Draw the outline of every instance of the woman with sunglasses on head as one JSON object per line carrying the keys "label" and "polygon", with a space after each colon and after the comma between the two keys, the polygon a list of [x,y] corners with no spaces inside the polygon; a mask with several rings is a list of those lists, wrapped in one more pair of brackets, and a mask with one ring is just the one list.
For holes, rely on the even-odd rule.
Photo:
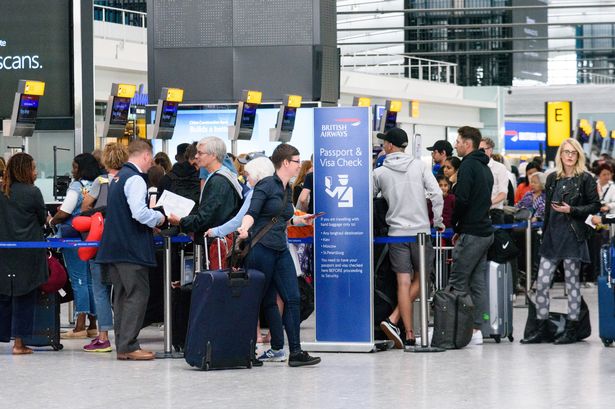
{"label": "woman with sunglasses on head", "polygon": [[563,261],[568,299],[568,312],[565,331],[555,340],[554,344],[567,344],[577,342],[577,332],[581,305],[580,282],[580,271],[581,263],[590,262],[590,257],[587,241],[591,233],[591,228],[584,223],[588,216],[599,211],[600,203],[594,178],[585,170],[585,156],[581,146],[575,139],[567,139],[560,145],[555,158],[556,170],[547,177],[545,189],[546,197],[543,233],[543,241],[540,251],[541,256],[536,287],[536,305],[538,324],[537,329],[520,342],[526,344],[552,341],[548,328],[549,305],[550,305],[549,291],[554,272],[559,262]]}

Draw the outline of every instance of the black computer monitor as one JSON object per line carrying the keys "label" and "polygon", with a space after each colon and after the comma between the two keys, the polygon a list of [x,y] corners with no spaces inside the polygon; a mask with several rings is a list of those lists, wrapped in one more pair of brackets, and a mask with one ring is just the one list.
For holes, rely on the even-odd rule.
{"label": "black computer monitor", "polygon": [[385,132],[392,128],[396,127],[397,121],[396,123],[397,117],[397,112],[386,111],[383,115],[381,120],[385,121],[384,125],[383,132]]}
{"label": "black computer monitor", "polygon": [[38,109],[39,103],[39,96],[35,95],[30,95],[22,94],[20,98],[18,110],[17,117],[16,121],[20,123],[27,123],[34,124],[36,120],[37,116]]}
{"label": "black computer monitor", "polygon": [[174,128],[176,123],[177,113],[179,102],[164,101],[162,107],[160,121],[160,127],[170,128]]}
{"label": "black computer monitor", "polygon": [[292,132],[294,128],[294,125],[296,117],[296,112],[297,108],[285,106],[282,119],[281,130],[283,132]]}
{"label": "black computer monitor", "polygon": [[124,97],[113,97],[113,101],[112,105],[111,116],[109,122],[112,125],[124,125],[127,123],[128,119],[130,104],[131,99]]}
{"label": "black computer monitor", "polygon": [[243,103],[243,109],[242,113],[241,122],[239,125],[241,130],[246,129],[252,130],[254,127],[256,116],[256,112],[258,104]]}

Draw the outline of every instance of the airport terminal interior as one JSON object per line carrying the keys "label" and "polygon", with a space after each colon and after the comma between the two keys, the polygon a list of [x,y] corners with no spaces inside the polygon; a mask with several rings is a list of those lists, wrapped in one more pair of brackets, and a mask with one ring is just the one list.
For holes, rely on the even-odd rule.
{"label": "airport terminal interior", "polygon": [[[615,0],[22,0],[0,0],[0,402],[7,408],[359,408],[612,408],[615,404],[615,66]],[[230,273],[212,251],[234,252],[233,232],[247,232],[252,224],[267,227],[241,267],[275,253],[270,272]],[[225,176],[239,199],[217,205],[233,229],[213,234],[207,200],[216,173]],[[292,202],[293,210],[265,213],[257,200]],[[137,331],[139,345],[116,335],[120,315],[125,332]],[[190,172],[190,186],[177,183],[177,168]],[[127,273],[146,281],[127,292]],[[90,157],[97,173],[87,180],[83,168]],[[18,203],[21,184],[37,193]],[[293,200],[278,190],[279,181],[292,187]],[[128,218],[110,229],[108,221],[121,213]],[[274,348],[284,330],[284,351]],[[156,261],[142,261],[142,248]],[[136,301],[148,285],[148,299]]]}

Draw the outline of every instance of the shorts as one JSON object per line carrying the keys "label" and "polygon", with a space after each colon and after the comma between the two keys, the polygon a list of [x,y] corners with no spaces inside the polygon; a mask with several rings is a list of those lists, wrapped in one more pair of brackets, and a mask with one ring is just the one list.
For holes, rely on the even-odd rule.
{"label": "shorts", "polygon": [[[389,244],[389,256],[393,272],[410,274],[412,279],[414,275],[414,272],[418,272],[420,267],[419,262],[419,245],[416,241],[411,243],[393,243]],[[431,242],[430,236],[427,236],[426,245],[426,256],[425,260],[426,268],[426,272],[428,279],[433,269],[434,257],[435,256],[433,246]]]}

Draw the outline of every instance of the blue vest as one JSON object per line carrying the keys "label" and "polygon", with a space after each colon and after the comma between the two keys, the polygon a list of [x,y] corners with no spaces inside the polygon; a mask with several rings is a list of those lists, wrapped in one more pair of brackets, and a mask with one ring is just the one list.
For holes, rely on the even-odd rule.
{"label": "blue vest", "polygon": [[152,267],[156,266],[152,229],[136,221],[132,216],[124,190],[125,183],[131,176],[147,177],[140,173],[132,163],[125,163],[114,179],[110,180],[108,196],[104,230],[100,246],[95,261],[100,264],[119,263],[128,263]]}

